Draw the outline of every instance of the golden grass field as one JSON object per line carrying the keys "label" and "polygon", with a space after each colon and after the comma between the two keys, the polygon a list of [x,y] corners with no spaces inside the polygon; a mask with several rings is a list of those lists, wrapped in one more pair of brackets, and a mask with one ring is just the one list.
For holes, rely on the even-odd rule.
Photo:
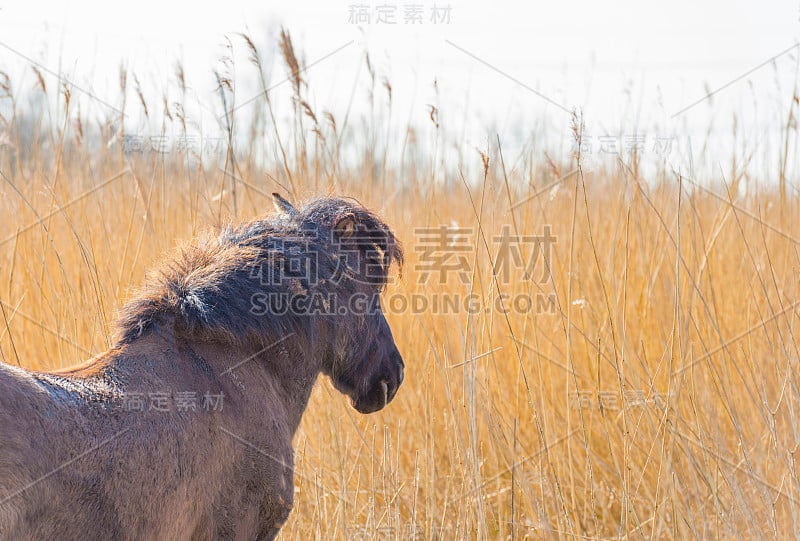
{"label": "golden grass field", "polygon": [[[495,144],[487,153],[487,172],[436,183],[425,166],[401,179],[397,172],[365,162],[362,167],[337,167],[334,152],[312,152],[314,145],[334,146],[308,137],[309,155],[260,167],[250,153],[238,156],[235,166],[189,165],[181,154],[123,154],[118,145],[89,147],[73,123],[62,120],[54,135],[27,146],[7,123],[8,143],[0,152],[0,301],[0,351],[4,362],[39,369],[65,367],[109,348],[113,315],[150,268],[175,245],[226,220],[246,220],[272,210],[270,193],[277,190],[295,201],[330,193],[353,196],[383,216],[404,243],[407,260],[402,276],[384,294],[403,298],[477,295],[479,312],[387,309],[387,317],[406,363],[406,379],[394,402],[377,414],[361,417],[324,378],[319,381],[296,438],[296,504],[281,539],[530,539],[797,538],[800,534],[800,352],[797,347],[800,198],[734,172],[704,186],[668,173],[644,179],[634,165],[592,171],[576,170],[577,157],[529,169],[501,159]],[[556,238],[546,279],[529,279],[517,264],[506,277],[494,272],[501,248],[494,239],[506,229],[521,235],[540,234],[547,224]],[[466,284],[453,273],[441,284],[436,273],[420,284],[423,260],[418,228],[471,227],[460,253],[469,263]],[[555,294],[552,309],[502,311],[498,296]],[[472,171],[483,171],[480,154],[474,153]],[[531,244],[514,244],[528,259]]]}

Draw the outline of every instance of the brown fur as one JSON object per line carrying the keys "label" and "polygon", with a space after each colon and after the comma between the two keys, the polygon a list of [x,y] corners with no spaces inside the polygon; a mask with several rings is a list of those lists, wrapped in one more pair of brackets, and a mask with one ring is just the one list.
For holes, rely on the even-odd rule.
{"label": "brown fur", "polygon": [[[378,304],[367,313],[339,309],[359,294],[374,299],[386,283],[392,261],[403,262],[399,244],[384,223],[357,203],[340,199],[321,199],[298,210],[280,198],[280,214],[224,230],[216,237],[205,237],[168,260],[120,312],[115,347],[81,365],[51,373],[29,371],[0,364],[0,539],[273,539],[291,511],[293,499],[293,438],[318,373],[323,372],[363,413],[378,410],[392,399],[403,378],[403,363]],[[304,299],[324,293],[326,310],[276,313],[253,301],[265,294]],[[130,398],[167,394],[170,399],[170,410],[131,410]],[[196,392],[195,410],[180,411],[173,402],[180,392]],[[288,276],[292,259],[314,268],[313,276]],[[200,399],[206,394],[223,396],[220,409],[203,408]],[[263,281],[264,271],[280,279]]]}

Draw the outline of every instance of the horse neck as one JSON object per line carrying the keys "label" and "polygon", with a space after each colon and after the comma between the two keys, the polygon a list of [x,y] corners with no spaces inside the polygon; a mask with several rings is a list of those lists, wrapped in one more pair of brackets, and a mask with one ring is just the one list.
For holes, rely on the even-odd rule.
{"label": "horse neck", "polygon": [[280,407],[285,411],[292,433],[296,431],[308,402],[313,386],[320,371],[319,365],[312,354],[307,353],[292,345],[289,340],[282,341],[274,340],[262,346],[236,346],[205,343],[189,344],[187,349],[208,364],[217,377],[231,388],[231,393],[235,393],[244,401],[250,404],[251,411],[259,411],[267,407]]}

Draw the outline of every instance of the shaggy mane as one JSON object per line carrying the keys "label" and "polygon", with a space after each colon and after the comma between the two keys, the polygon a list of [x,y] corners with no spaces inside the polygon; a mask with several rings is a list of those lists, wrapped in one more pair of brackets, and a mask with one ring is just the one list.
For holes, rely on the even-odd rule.
{"label": "shaggy mane", "polygon": [[[232,344],[259,343],[294,332],[302,332],[302,316],[288,313],[279,316],[273,314],[255,315],[250,300],[259,292],[295,293],[310,288],[324,288],[327,293],[351,295],[354,287],[349,281],[322,280],[318,283],[300,283],[295,279],[266,284],[260,280],[266,271],[282,276],[288,258],[298,258],[314,267],[317,276],[332,277],[346,259],[337,240],[337,226],[345,218],[356,226],[346,241],[357,247],[365,261],[378,272],[368,276],[378,291],[386,285],[392,263],[402,267],[403,255],[400,244],[384,222],[357,202],[338,198],[325,198],[312,201],[300,209],[284,208],[283,212],[250,222],[224,227],[216,236],[206,235],[182,247],[145,280],[145,286],[137,291],[121,310],[114,327],[116,345],[125,344],[158,327],[171,328],[178,335]],[[349,268],[348,275],[353,278],[353,271]]]}

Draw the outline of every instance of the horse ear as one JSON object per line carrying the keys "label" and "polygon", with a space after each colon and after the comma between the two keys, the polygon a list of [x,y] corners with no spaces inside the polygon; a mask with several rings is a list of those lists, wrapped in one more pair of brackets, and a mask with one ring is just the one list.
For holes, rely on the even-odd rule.
{"label": "horse ear", "polygon": [[285,212],[291,216],[296,213],[296,209],[289,201],[282,197],[279,193],[276,192],[272,194],[273,198],[273,202],[275,209],[279,212]]}
{"label": "horse ear", "polygon": [[336,234],[340,239],[345,240],[353,236],[356,230],[356,222],[354,216],[350,214],[348,214],[339,219],[334,227],[334,230]]}

